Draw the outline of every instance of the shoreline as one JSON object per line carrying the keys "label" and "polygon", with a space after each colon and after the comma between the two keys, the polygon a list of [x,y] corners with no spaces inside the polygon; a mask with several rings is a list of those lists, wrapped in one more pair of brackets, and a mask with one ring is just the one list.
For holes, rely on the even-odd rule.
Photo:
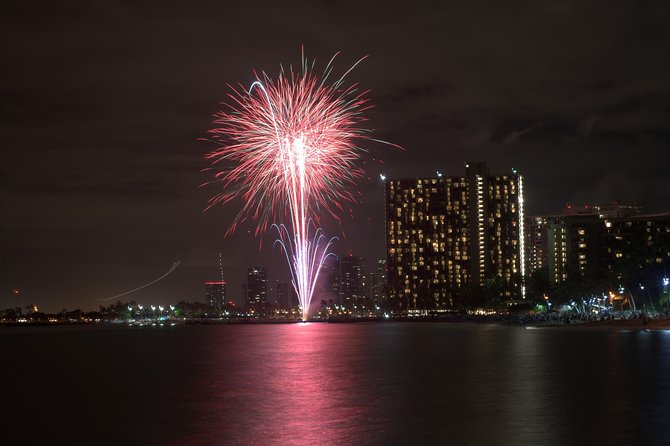
{"label": "shoreline", "polygon": [[[307,323],[330,324],[375,323],[442,323],[460,325],[488,325],[492,324],[513,327],[518,327],[523,329],[574,328],[652,331],[661,331],[670,330],[670,317],[655,319],[610,319],[598,321],[565,323],[561,321],[550,321],[535,323],[531,322],[523,323],[514,320],[494,319],[489,320],[485,319],[474,320],[462,319],[422,318],[361,319],[333,320],[320,320],[306,321]],[[102,322],[36,322],[32,323],[6,322],[0,323],[0,328],[20,327],[96,326],[139,327],[136,325],[120,322],[100,321]],[[259,320],[227,321],[202,320],[204,321],[166,321],[168,326],[181,325],[197,326],[206,325],[268,325],[301,324],[303,321]],[[144,325],[149,327],[153,325],[149,323]]]}
{"label": "shoreline", "polygon": [[661,319],[651,319],[647,320],[641,319],[622,319],[599,321],[579,323],[580,324],[565,324],[559,326],[561,327],[578,327],[602,329],[616,329],[639,330],[643,331],[647,330],[654,331],[659,331],[670,330],[670,318],[663,318]]}

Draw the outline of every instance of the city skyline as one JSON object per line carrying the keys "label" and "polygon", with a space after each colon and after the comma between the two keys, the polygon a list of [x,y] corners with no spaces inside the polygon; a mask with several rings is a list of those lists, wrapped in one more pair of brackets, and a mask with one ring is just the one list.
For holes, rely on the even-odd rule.
{"label": "city skyline", "polygon": [[[308,55],[324,63],[338,49],[343,64],[370,55],[356,70],[356,79],[377,107],[370,112],[371,125],[382,138],[406,147],[406,151],[368,146],[371,158],[384,160],[384,168],[365,166],[370,179],[360,183],[361,203],[341,222],[344,235],[334,248],[340,255],[356,247],[356,255],[375,260],[384,251],[383,186],[376,178],[431,177],[438,169],[446,176],[459,175],[466,161],[486,161],[494,172],[516,167],[527,178],[527,215],[557,213],[565,203],[635,201],[649,212],[664,211],[669,198],[670,181],[666,172],[669,98],[666,85],[670,63],[659,55],[669,42],[663,28],[661,5],[603,7],[574,1],[558,5],[539,3],[521,10],[493,3],[486,9],[468,5],[379,11],[374,5],[300,8],[267,6],[259,16],[274,30],[278,23],[292,31],[261,41],[234,18],[252,14],[251,6],[210,4],[197,11],[169,5],[159,9],[117,5],[102,9],[82,4],[61,8],[46,3],[37,9],[13,3],[3,12],[5,70],[0,74],[4,96],[0,133],[7,153],[0,169],[3,215],[1,224],[0,307],[9,306],[15,299],[12,289],[19,289],[21,302],[55,310],[65,307],[96,308],[101,300],[145,284],[180,259],[181,267],[161,282],[132,297],[168,303],[181,299],[200,299],[203,282],[217,278],[216,254],[222,251],[231,294],[239,292],[247,266],[261,263],[284,281],[287,275],[269,237],[261,245],[243,227],[235,237],[223,238],[234,213],[218,208],[202,214],[211,190],[198,187],[208,179],[199,171],[207,166],[201,156],[213,147],[202,140],[208,129],[207,122],[225,98],[226,83],[249,80],[251,67],[276,72],[281,61],[299,61],[301,44]],[[336,41],[324,41],[323,33],[336,33],[345,23],[350,31]],[[327,233],[338,236],[339,226],[326,224]]]}
{"label": "city skyline", "polygon": [[0,348],[3,358],[3,444],[134,445],[546,445],[670,445],[670,45],[670,2],[593,0],[360,2],[270,2],[99,0],[8,0],[0,13]]}
{"label": "city skyline", "polygon": [[[414,187],[424,182],[432,188],[439,182],[448,199],[448,189],[455,187],[455,192],[464,194],[462,198],[454,196],[454,200],[464,200],[461,204],[465,216],[471,211],[476,213],[480,212],[465,200],[466,184],[480,178],[498,194],[501,184],[505,187],[504,194],[507,195],[507,185],[512,186],[511,191],[513,195],[509,204],[507,198],[501,201],[489,196],[491,202],[485,206],[487,216],[493,211],[488,208],[493,204],[498,203],[497,207],[507,208],[511,203],[512,220],[518,222],[523,218],[525,235],[516,230],[509,235],[511,243],[514,247],[508,254],[498,249],[503,261],[510,254],[513,267],[505,276],[503,269],[497,272],[504,275],[508,280],[513,279],[511,275],[520,275],[522,258],[524,263],[525,276],[528,280],[533,273],[545,268],[551,283],[557,285],[566,281],[568,269],[574,273],[579,272],[579,277],[585,278],[600,272],[605,265],[600,265],[603,249],[607,248],[608,256],[613,259],[611,227],[613,223],[619,227],[629,221],[645,224],[649,221],[658,221],[663,235],[670,230],[670,212],[652,213],[645,212],[644,208],[633,203],[622,203],[616,199],[606,203],[592,203],[576,206],[566,202],[561,211],[545,215],[532,214],[523,216],[513,207],[519,203],[519,197],[515,196],[514,187],[522,183],[520,179],[526,177],[514,169],[510,169],[511,175],[491,173],[486,163],[478,162],[469,162],[464,164],[466,176],[447,177],[441,172],[436,172],[436,176],[410,179],[382,178],[384,185],[392,189],[397,182],[398,191],[408,192]],[[384,295],[382,301],[391,298],[386,308],[398,310],[393,303],[393,284],[384,282],[373,286],[369,282],[378,280],[374,276],[385,276],[389,272],[380,266],[394,257],[395,246],[388,237],[385,252],[387,257],[380,257],[374,261],[377,265],[366,269],[366,259],[349,250],[324,265],[325,272],[319,280],[313,304],[317,308],[320,301],[331,301],[349,309],[362,298],[367,305],[379,301],[380,295]],[[221,312],[228,301],[261,315],[268,309],[297,307],[297,302],[281,305],[278,300],[280,295],[284,294],[287,285],[289,298],[281,297],[288,302],[293,302],[295,298],[289,275],[277,280],[278,274],[260,264],[244,267],[246,279],[233,277],[233,282],[241,281],[240,291],[227,291],[230,275],[224,274],[222,253],[218,252],[218,265],[218,270],[215,275],[219,275],[218,280],[205,280],[204,285],[204,302],[217,312]],[[452,309],[468,303],[459,300],[457,305],[451,300],[453,291],[474,280],[483,286],[485,277],[492,277],[483,271],[478,275],[469,270],[458,284],[452,283],[453,279],[441,278],[441,285],[450,290],[439,299],[449,298],[450,303],[436,305],[434,309]],[[564,227],[562,237],[564,247],[566,238],[573,234],[572,251],[563,247],[553,251],[550,247],[554,243],[557,232]],[[352,285],[347,285],[349,273],[344,274],[341,265],[352,261],[348,259],[353,259],[356,277],[356,289],[349,289]],[[508,300],[522,298],[521,283],[517,277],[504,294]],[[582,228],[588,228],[589,251],[577,249],[575,237],[585,235]],[[452,221],[443,227],[468,234],[468,230],[475,230],[467,224],[463,226]],[[463,249],[476,260],[480,257],[482,246],[468,247],[464,241]],[[150,302],[167,305],[168,300],[151,301],[131,293],[127,296],[129,300],[145,303]],[[595,257],[598,262],[595,268],[590,260],[588,271],[582,266],[584,255],[579,252],[589,252],[589,259]],[[258,273],[261,277],[261,288],[257,289],[257,285],[253,285],[253,291],[250,292],[249,284],[257,281]],[[454,254],[444,249],[440,253],[444,259],[453,259]],[[426,200],[426,207],[435,208],[428,198],[419,195],[419,202]],[[386,230],[389,237],[389,222],[395,218],[388,218],[390,210],[386,209]],[[462,267],[464,271],[470,269],[470,260],[466,259]],[[397,204],[393,198],[389,201],[387,192],[387,208]],[[444,208],[436,209],[437,213],[449,212],[445,203]],[[202,295],[196,295],[191,298],[196,303],[201,300]],[[31,302],[28,306],[43,309],[42,305]],[[190,299],[181,295],[173,303]],[[666,255],[660,254],[658,264],[662,263]],[[497,239],[499,245],[504,244],[506,238]],[[333,277],[331,270],[336,265],[337,271]],[[176,269],[174,265],[163,278]],[[451,274],[450,269],[445,269],[441,272]],[[17,302],[18,307],[24,306],[25,302]],[[12,293],[19,293],[20,289],[12,289]],[[526,245],[518,243],[523,238]],[[413,216],[415,207],[410,207]],[[608,270],[612,270],[611,259]],[[119,298],[110,303],[124,300]],[[584,240],[580,238],[579,248]],[[504,224],[507,217],[500,220]],[[410,269],[415,263],[407,265]],[[147,285],[158,282],[161,278]],[[406,199],[402,202],[412,203]],[[56,304],[54,308],[63,306]],[[661,245],[655,245],[657,250]],[[258,311],[259,304],[262,310]]]}

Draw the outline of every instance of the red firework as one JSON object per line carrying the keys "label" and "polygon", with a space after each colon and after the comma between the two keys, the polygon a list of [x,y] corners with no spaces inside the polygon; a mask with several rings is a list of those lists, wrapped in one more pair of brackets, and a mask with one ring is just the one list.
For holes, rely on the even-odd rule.
{"label": "red firework", "polygon": [[240,222],[250,217],[257,222],[256,235],[264,232],[270,224],[283,220],[299,200],[294,200],[296,169],[304,169],[304,213],[318,220],[320,215],[313,210],[320,209],[338,219],[338,212],[356,200],[351,187],[364,173],[356,164],[364,151],[354,143],[365,136],[363,113],[369,106],[365,97],[366,91],[359,91],[356,84],[343,88],[344,78],[363,58],[332,84],[328,83],[335,55],[327,66],[322,80],[317,77],[303,59],[302,69],[299,73],[281,71],[276,79],[272,79],[263,71],[249,89],[230,87],[228,110],[215,114],[213,139],[222,145],[205,156],[212,161],[212,168],[217,170],[215,178],[222,186],[221,192],[210,199],[209,207],[240,197],[245,202],[227,232],[232,232]]}
{"label": "red firework", "polygon": [[226,233],[231,233],[240,222],[250,217],[257,221],[256,236],[265,231],[270,224],[276,227],[278,235],[277,243],[281,246],[291,272],[293,285],[302,308],[303,320],[307,320],[310,303],[324,260],[331,255],[329,248],[336,238],[328,239],[317,226],[320,209],[338,219],[337,211],[356,200],[349,188],[364,172],[355,165],[363,153],[354,140],[365,136],[363,112],[368,108],[365,90],[361,93],[355,85],[343,88],[344,78],[362,59],[333,84],[327,84],[333,59],[327,65],[322,81],[316,77],[303,59],[300,73],[281,71],[277,79],[273,80],[263,72],[247,91],[241,85],[229,95],[232,102],[227,111],[217,114],[214,122],[218,127],[210,131],[222,145],[206,156],[219,170],[215,178],[222,183],[222,191],[210,199],[210,206],[241,197],[245,203]]}

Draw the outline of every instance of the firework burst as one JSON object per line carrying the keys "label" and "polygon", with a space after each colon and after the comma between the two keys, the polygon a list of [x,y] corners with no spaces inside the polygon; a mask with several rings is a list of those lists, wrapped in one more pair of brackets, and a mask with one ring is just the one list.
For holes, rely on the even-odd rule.
{"label": "firework burst", "polygon": [[310,302],[322,264],[329,255],[329,248],[335,238],[328,239],[317,226],[323,213],[339,220],[338,214],[357,199],[351,188],[364,172],[356,165],[363,152],[355,142],[366,137],[363,113],[369,106],[365,97],[366,91],[359,91],[356,85],[344,86],[344,78],[362,59],[352,66],[343,76],[331,83],[333,56],[320,79],[313,73],[314,65],[309,66],[304,58],[299,72],[282,69],[275,80],[262,71],[248,89],[240,85],[229,94],[228,109],[215,115],[215,128],[210,131],[219,147],[206,155],[216,172],[215,181],[221,183],[221,191],[210,199],[209,207],[241,197],[244,203],[226,233],[230,234],[245,219],[256,221],[256,236],[262,235],[271,225],[278,233],[277,242],[286,256],[292,276],[292,282],[303,310],[303,320],[307,319]]}

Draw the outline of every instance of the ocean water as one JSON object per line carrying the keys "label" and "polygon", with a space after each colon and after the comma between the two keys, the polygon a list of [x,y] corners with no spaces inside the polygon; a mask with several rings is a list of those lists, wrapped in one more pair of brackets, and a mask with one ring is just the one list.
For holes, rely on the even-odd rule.
{"label": "ocean water", "polygon": [[570,327],[529,330],[502,325],[443,323],[363,323],[341,324],[310,323],[306,324],[149,327],[96,326],[0,328],[0,408],[0,444],[139,445],[415,445],[434,444],[467,445],[670,445],[670,331],[623,331]]}

